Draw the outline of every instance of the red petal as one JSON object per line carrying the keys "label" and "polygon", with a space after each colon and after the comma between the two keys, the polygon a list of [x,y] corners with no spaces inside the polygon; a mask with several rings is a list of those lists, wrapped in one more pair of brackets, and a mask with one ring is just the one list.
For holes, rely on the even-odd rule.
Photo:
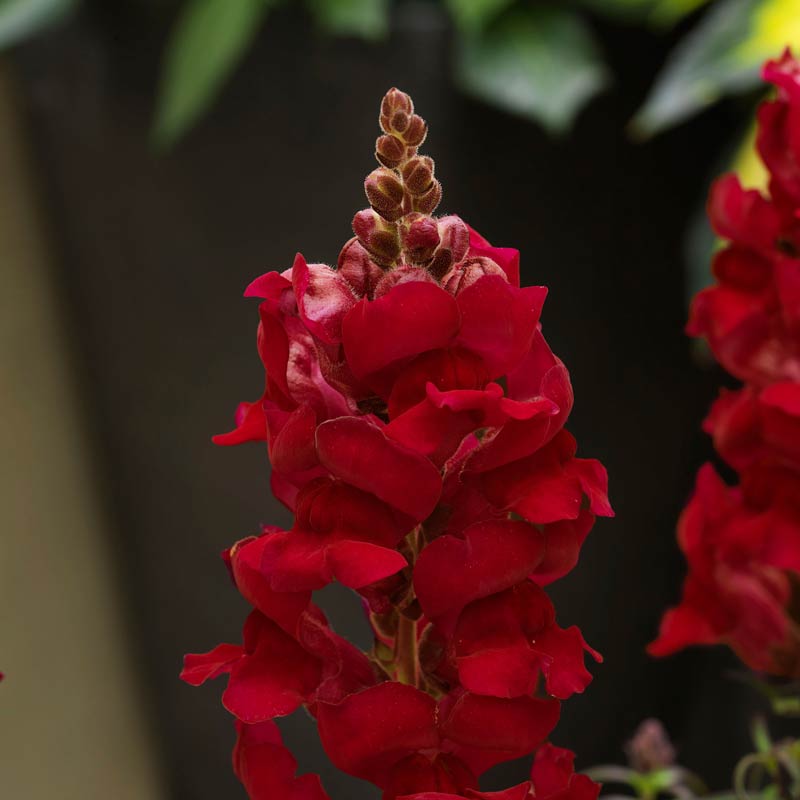
{"label": "red petal", "polygon": [[363,378],[396,361],[414,356],[427,351],[445,347],[452,343],[458,331],[460,320],[459,310],[454,298],[434,283],[414,281],[397,285],[387,294],[374,301],[361,300],[343,319],[343,341],[348,362],[356,377]]}
{"label": "red petal", "polygon": [[211,651],[201,654],[188,654],[184,656],[184,666],[179,678],[192,686],[198,686],[209,680],[231,671],[234,664],[243,656],[243,649],[240,645],[226,644],[220,644]]}
{"label": "red petal", "polygon": [[262,275],[252,281],[245,290],[244,297],[253,297],[265,299],[270,299],[275,301],[279,300],[283,291],[292,287],[291,281],[283,274],[273,271]]}
{"label": "red petal", "polygon": [[712,185],[708,202],[708,215],[715,232],[721,237],[745,244],[754,248],[772,248],[780,232],[780,217],[773,205],[756,190],[744,190],[737,175],[731,173],[720,178]]}
{"label": "red petal", "polygon": [[457,300],[462,318],[461,329],[458,336],[458,343],[482,356],[492,379],[501,376],[518,365],[530,348],[547,291],[544,287],[528,287],[522,290],[511,286],[499,275],[486,275],[458,294]]}
{"label": "red petal", "polygon": [[584,665],[584,652],[588,650],[597,661],[602,661],[602,657],[587,645],[579,629],[574,626],[567,629],[561,629],[555,624],[538,633],[532,646],[538,651],[548,657],[542,666],[546,677],[546,687],[549,694],[560,699],[567,699],[575,693],[582,693],[592,680],[592,676]]}
{"label": "red petal", "polygon": [[464,541],[448,535],[438,538],[422,550],[414,569],[414,584],[418,598],[426,615],[444,629],[450,628],[461,609],[473,600],[501,591],[524,580],[540,563],[544,553],[543,539],[539,531],[522,521],[499,520],[474,524],[464,532]]}
{"label": "red petal", "polygon": [[441,493],[441,478],[438,470],[430,461],[388,438],[380,428],[363,418],[343,417],[323,423],[317,430],[317,448],[320,461],[335,476],[374,495],[418,521],[425,519],[435,507]]}
{"label": "red petal", "polygon": [[341,341],[342,321],[345,315],[356,303],[354,294],[340,274],[326,265],[320,264],[308,265],[302,255],[298,253],[295,258],[292,273],[292,281],[301,319],[314,336],[326,343],[337,343]]}
{"label": "red petal", "polygon": [[250,441],[267,441],[267,427],[262,398],[252,403],[242,402],[237,408],[235,416],[236,428],[230,432],[212,437],[214,443],[220,445],[234,445]]}
{"label": "red petal", "polygon": [[304,650],[297,641],[272,622],[254,611],[248,619],[245,628],[245,646],[248,653],[233,666],[228,686],[222,697],[224,706],[239,719],[249,724],[255,723],[291,713],[313,695],[321,679],[321,667],[319,661]]}
{"label": "red petal", "polygon": [[269,578],[263,571],[264,549],[272,534],[265,534],[236,543],[229,552],[230,564],[234,580],[238,589],[246,600],[265,616],[273,620],[288,633],[294,634],[300,616],[306,609],[310,601],[310,591],[286,592],[275,592],[269,584]]}
{"label": "red petal", "polygon": [[296,778],[297,762],[284,746],[277,726],[271,721],[248,726],[237,721],[238,736],[233,755],[233,765],[235,773],[244,786],[251,800],[329,800],[329,796],[323,791],[318,775],[306,775]]}
{"label": "red petal", "polygon": [[448,696],[440,704],[440,726],[443,736],[455,745],[454,752],[479,775],[493,765],[528,754],[549,735],[558,720],[560,710],[558,701],[526,697],[511,699],[497,698],[466,693],[456,697]]}
{"label": "red petal", "polygon": [[[280,429],[272,439],[270,450],[270,459],[275,470],[288,473],[296,473],[312,469],[318,464],[315,445],[316,415],[313,409],[308,405],[301,405],[287,417]],[[269,431],[272,435],[272,425]]]}
{"label": "red petal", "polygon": [[588,510],[582,509],[577,519],[555,522],[544,527],[545,543],[545,554],[541,563],[530,576],[538,585],[545,586],[562,577],[572,570],[577,563],[582,545],[594,524],[595,516]]}
{"label": "red petal", "polygon": [[520,255],[519,250],[512,248],[492,247],[488,241],[468,225],[470,236],[470,248],[467,257],[475,257],[484,256],[491,259],[500,266],[507,275],[509,283],[514,286],[520,286]]}
{"label": "red petal", "polygon": [[383,787],[389,769],[401,759],[418,751],[438,747],[439,737],[435,724],[436,704],[430,696],[411,686],[393,682],[386,682],[347,697],[339,705],[319,704],[318,723],[321,740],[327,754],[339,769]]}

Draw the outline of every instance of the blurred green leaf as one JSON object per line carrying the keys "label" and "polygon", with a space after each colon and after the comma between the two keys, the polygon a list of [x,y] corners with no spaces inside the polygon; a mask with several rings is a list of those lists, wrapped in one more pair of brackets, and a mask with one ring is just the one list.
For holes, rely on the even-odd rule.
{"label": "blurred green leaf", "polygon": [[578,16],[566,10],[538,8],[520,8],[503,15],[499,21],[480,34],[466,35],[460,40],[457,61],[457,78],[466,90],[487,102],[537,121],[552,132],[562,132],[567,129],[582,106],[608,83],[608,74],[589,31]]}
{"label": "blurred green leaf", "polygon": [[711,1],[709,0],[581,0],[584,4],[606,15],[638,21],[644,21],[657,27],[669,26]]}
{"label": "blurred green leaf", "polygon": [[682,121],[727,94],[752,88],[758,84],[760,66],[765,59],[778,55],[787,44],[800,45],[800,0],[719,0],[673,51],[644,104],[631,123],[635,133],[642,136],[650,136]]}
{"label": "blurred green leaf", "polygon": [[190,0],[183,9],[169,43],[162,75],[153,136],[156,146],[162,148],[173,144],[210,106],[222,85],[232,72],[254,38],[270,4],[270,0]]}
{"label": "blurred green leaf", "polygon": [[388,27],[388,15],[389,5],[388,0],[307,0],[308,5],[318,23],[326,30],[336,35],[353,35],[368,39],[379,39],[386,35]]}
{"label": "blurred green leaf", "polygon": [[476,33],[487,26],[490,22],[513,4],[514,0],[444,0],[456,24],[461,30],[471,33]]}
{"label": "blurred green leaf", "polygon": [[1,0],[0,5],[0,48],[11,46],[60,21],[78,6],[80,0]]}

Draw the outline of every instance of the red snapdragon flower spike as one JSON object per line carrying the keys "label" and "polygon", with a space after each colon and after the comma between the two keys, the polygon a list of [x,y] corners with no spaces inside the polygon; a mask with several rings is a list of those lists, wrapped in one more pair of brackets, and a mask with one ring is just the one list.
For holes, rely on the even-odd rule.
{"label": "red snapdragon flower spike", "polygon": [[664,616],[658,639],[649,647],[652,654],[665,655],[692,644],[729,644],[749,667],[779,675],[800,676],[800,639],[791,601],[800,572],[800,265],[800,124],[800,66],[787,50],[781,59],[766,64],[763,76],[779,88],[775,100],[763,104],[759,110],[757,148],[770,174],[769,194],[744,189],[735,175],[724,176],[713,185],[707,209],[714,230],[729,243],[713,257],[714,285],[695,296],[688,326],[689,334],[705,337],[721,365],[746,384],[736,391],[723,391],[703,424],[720,456],[738,473],[739,487],[728,489],[708,465],[699,472],[695,494],[680,520],[678,536],[690,567],[681,604]]}
{"label": "red snapdragon flower spike", "polygon": [[[337,768],[378,785],[385,800],[413,797],[592,800],[568,766],[549,779],[540,754],[531,781],[497,794],[479,792],[478,779],[488,768],[537,750],[557,723],[561,701],[584,689],[591,679],[583,660],[587,651],[597,659],[576,627],[561,629],[542,587],[570,572],[597,515],[611,515],[605,470],[597,461],[576,458],[576,441],[564,430],[574,399],[568,371],[547,345],[540,325],[546,287],[520,287],[518,250],[493,246],[455,215],[432,216],[443,192],[432,160],[418,152],[428,130],[406,94],[392,89],[382,103],[376,156],[381,165],[364,182],[370,208],[359,212],[334,268],[309,262],[299,253],[290,268],[254,279],[244,294],[260,299],[257,347],[265,372],[262,396],[237,408],[235,430],[215,438],[218,443],[266,442],[273,492],[295,515],[289,530],[264,525],[261,535],[243,539],[223,555],[236,587],[253,607],[241,645],[223,644],[205,654],[187,656],[182,678],[194,685],[228,673],[223,703],[238,720],[234,769],[252,797],[262,800],[326,800],[314,776],[296,777],[296,763],[281,743],[271,719],[303,708],[316,719],[323,746]],[[334,580],[359,592],[374,632],[375,646],[365,654],[335,634],[311,596]]]}
{"label": "red snapdragon flower spike", "polygon": [[800,627],[792,612],[793,575],[800,574],[800,512],[786,505],[758,509],[746,502],[740,490],[727,488],[709,464],[700,470],[694,497],[682,515],[679,530],[679,540],[690,566],[681,604],[665,615],[659,636],[648,648],[653,655],[667,655],[688,645],[725,643],[732,647],[743,661],[753,669],[800,678]]}

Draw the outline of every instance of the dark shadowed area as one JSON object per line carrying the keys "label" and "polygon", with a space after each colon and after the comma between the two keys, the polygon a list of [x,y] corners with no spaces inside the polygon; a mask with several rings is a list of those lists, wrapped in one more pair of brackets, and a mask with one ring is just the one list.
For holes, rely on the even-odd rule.
{"label": "dark shadowed area", "polygon": [[[456,212],[495,243],[521,249],[523,282],[550,286],[542,322],[550,345],[570,369],[577,399],[569,428],[579,440],[579,455],[601,458],[608,468],[616,519],[598,521],[576,570],[553,590],[561,625],[580,624],[588,641],[606,656],[586,694],[566,702],[553,740],[578,752],[578,766],[622,760],[621,746],[644,716],[660,716],[676,740],[683,760],[721,788],[745,749],[749,690],[718,678],[734,662],[721,652],[691,652],[657,663],[643,653],[664,608],[677,599],[684,567],[674,539],[674,526],[698,466],[711,452],[698,426],[722,377],[696,359],[682,331],[685,317],[684,232],[716,166],[720,146],[740,117],[725,105],[652,142],[637,144],[623,130],[670,42],[608,23],[599,29],[618,84],[583,112],[573,133],[555,142],[532,124],[466,98],[451,82],[449,25],[435,7],[419,3],[399,8],[388,42],[377,45],[316,35],[298,10],[278,10],[213,110],[170,154],[155,156],[147,142],[163,34],[134,12],[84,11],[77,21],[15,51],[18,98],[24,106],[29,143],[56,256],[52,279],[64,306],[104,495],[115,523],[115,577],[123,586],[131,646],[156,748],[175,800],[215,800],[243,796],[230,768],[233,722],[220,704],[220,682],[193,690],[178,681],[182,654],[237,640],[245,606],[231,585],[218,553],[263,522],[286,523],[289,515],[269,495],[267,453],[257,445],[227,450],[213,447],[210,436],[229,428],[237,401],[257,398],[262,388],[262,368],[255,351],[256,303],[241,296],[250,279],[267,270],[287,268],[299,249],[311,261],[335,262],[354,213],[365,205],[361,181],[371,169],[379,98],[394,84],[411,93],[431,128],[425,151],[435,158],[445,192],[441,212]],[[281,726],[303,769],[319,771],[332,798],[373,798],[372,790],[328,765],[311,724],[298,715]],[[362,634],[359,604],[344,591],[329,590],[322,600],[340,632]],[[496,788],[524,778],[528,765],[497,767],[490,776]]]}

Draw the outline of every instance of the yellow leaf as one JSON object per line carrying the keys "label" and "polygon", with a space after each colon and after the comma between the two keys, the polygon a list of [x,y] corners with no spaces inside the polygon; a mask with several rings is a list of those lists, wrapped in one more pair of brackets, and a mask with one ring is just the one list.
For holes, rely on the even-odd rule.
{"label": "yellow leaf", "polygon": [[776,58],[787,45],[796,50],[800,50],[800,0],[762,0],[753,11],[752,24],[752,32],[739,49],[739,56],[744,59],[762,58],[772,55]]}
{"label": "yellow leaf", "polygon": [[756,138],[757,128],[754,124],[748,132],[744,140],[737,150],[731,168],[738,176],[744,188],[755,189],[765,192],[768,186],[768,173],[756,149]]}

